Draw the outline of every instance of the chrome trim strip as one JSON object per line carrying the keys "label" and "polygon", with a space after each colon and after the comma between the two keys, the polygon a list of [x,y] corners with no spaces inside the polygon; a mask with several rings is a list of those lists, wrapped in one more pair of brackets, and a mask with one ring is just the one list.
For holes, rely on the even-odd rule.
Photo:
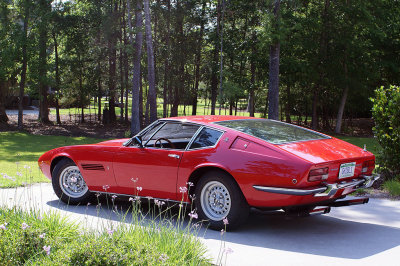
{"label": "chrome trim strip", "polygon": [[380,179],[380,175],[378,174],[372,174],[371,176],[361,175],[361,177],[365,179],[365,182],[361,188],[367,188],[371,187],[376,180]]}
{"label": "chrome trim strip", "polygon": [[254,185],[253,188],[260,191],[273,193],[291,195],[298,195],[300,196],[305,195],[309,195],[319,193],[324,191],[328,188],[324,187],[323,187],[315,189],[308,189],[310,190],[302,189],[292,189],[286,188],[272,187],[260,186]]}
{"label": "chrome trim strip", "polygon": [[360,175],[361,179],[355,179],[349,182],[335,183],[331,184],[327,184],[323,187],[318,188],[314,189],[297,189],[274,187],[269,187],[263,186],[253,185],[253,188],[260,191],[274,193],[278,194],[293,195],[303,196],[306,195],[312,195],[315,197],[322,197],[331,196],[335,195],[338,190],[348,188],[358,189],[359,188],[368,188],[372,186],[374,182],[380,178],[380,175],[374,174],[370,176]]}
{"label": "chrome trim strip", "polygon": [[[221,132],[221,134],[213,146],[199,147],[201,148],[188,149],[184,151],[187,151],[199,150],[204,149],[215,148],[218,144],[222,138],[222,137],[226,131],[212,127],[207,126],[203,126],[203,128],[206,128]],[[189,145],[188,147],[190,147]],[[193,140],[194,142],[194,139]]]}
{"label": "chrome trim strip", "polygon": [[159,124],[163,123],[149,138],[143,145],[144,148],[146,148],[147,143],[151,140],[154,135],[163,128],[166,124],[166,122],[162,122]]}
{"label": "chrome trim strip", "polygon": [[190,146],[191,146],[197,136],[199,135],[201,131],[205,126],[200,126],[193,136],[192,137],[191,139],[185,148],[185,151],[189,150]]}

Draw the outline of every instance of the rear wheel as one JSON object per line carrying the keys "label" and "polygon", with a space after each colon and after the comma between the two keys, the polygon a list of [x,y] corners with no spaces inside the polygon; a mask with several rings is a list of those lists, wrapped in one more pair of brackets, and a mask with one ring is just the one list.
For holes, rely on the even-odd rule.
{"label": "rear wheel", "polygon": [[[208,220],[210,229],[220,230],[225,228],[225,226],[230,229],[234,229],[246,221],[249,213],[249,207],[240,189],[231,176],[221,171],[210,171],[203,175],[197,184],[195,190],[195,204],[199,217],[204,220]],[[224,225],[224,220],[226,217],[228,224]]]}
{"label": "rear wheel", "polygon": [[52,183],[54,191],[59,198],[64,202],[68,204],[74,205],[79,204],[86,204],[91,198],[91,193],[88,188],[81,174],[79,169],[74,162],[69,159],[62,159],[55,167],[52,173]]}

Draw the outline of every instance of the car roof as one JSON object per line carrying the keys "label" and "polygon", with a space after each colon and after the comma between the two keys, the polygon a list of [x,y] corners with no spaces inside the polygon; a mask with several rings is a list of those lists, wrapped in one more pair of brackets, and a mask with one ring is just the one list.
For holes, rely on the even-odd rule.
{"label": "car roof", "polygon": [[242,116],[238,116],[220,115],[204,115],[200,116],[188,116],[174,117],[164,118],[161,120],[174,120],[174,121],[178,120],[184,122],[193,122],[197,123],[208,124],[221,121],[233,120],[252,119],[261,119],[259,118]]}

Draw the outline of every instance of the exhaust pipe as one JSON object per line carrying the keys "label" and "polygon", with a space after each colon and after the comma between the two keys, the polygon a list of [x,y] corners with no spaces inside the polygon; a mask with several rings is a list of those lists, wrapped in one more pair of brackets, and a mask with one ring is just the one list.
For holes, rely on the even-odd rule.
{"label": "exhaust pipe", "polygon": [[308,215],[311,216],[319,215],[324,214],[326,214],[330,212],[331,208],[329,206],[327,207],[319,207],[314,209],[310,211]]}
{"label": "exhaust pipe", "polygon": [[360,198],[348,200],[339,200],[328,204],[325,206],[333,207],[337,207],[350,206],[354,205],[365,204],[369,202],[369,198],[365,198]]}

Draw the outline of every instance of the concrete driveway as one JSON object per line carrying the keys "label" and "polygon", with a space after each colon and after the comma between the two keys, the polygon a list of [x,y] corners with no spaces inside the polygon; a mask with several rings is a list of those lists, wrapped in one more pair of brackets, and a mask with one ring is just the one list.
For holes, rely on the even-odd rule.
{"label": "concrete driveway", "polygon": [[[326,215],[303,218],[288,218],[277,212],[271,213],[252,211],[247,224],[243,226],[238,231],[224,233],[225,246],[234,250],[227,258],[227,265],[365,265],[400,266],[400,202],[381,199],[371,199],[369,204],[363,205],[337,208],[333,208],[330,214]],[[53,192],[51,184],[39,184],[28,187],[13,189],[0,189],[0,205],[6,204],[10,206],[18,205],[24,208],[32,207],[46,211],[55,211],[67,216],[71,220],[90,227],[103,229],[112,223],[119,224],[120,220],[117,214],[107,209],[97,210],[95,206],[68,206],[60,202]],[[199,236],[209,249],[209,256],[216,259],[220,250],[221,242],[221,233],[209,230],[201,230]],[[116,203],[123,208],[127,209],[128,203],[124,201]]]}

